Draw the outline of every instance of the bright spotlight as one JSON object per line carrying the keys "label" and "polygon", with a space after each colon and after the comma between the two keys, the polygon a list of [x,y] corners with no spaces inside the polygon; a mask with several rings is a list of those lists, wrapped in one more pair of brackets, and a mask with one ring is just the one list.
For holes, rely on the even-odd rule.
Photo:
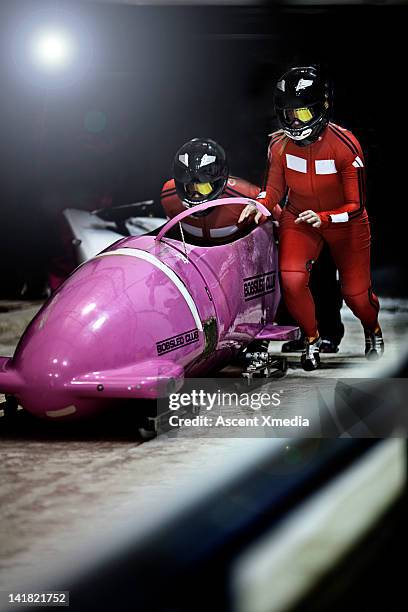
{"label": "bright spotlight", "polygon": [[67,67],[71,63],[74,53],[74,47],[73,40],[67,32],[55,30],[39,32],[33,39],[32,46],[32,56],[35,63],[40,67],[52,70],[62,69]]}

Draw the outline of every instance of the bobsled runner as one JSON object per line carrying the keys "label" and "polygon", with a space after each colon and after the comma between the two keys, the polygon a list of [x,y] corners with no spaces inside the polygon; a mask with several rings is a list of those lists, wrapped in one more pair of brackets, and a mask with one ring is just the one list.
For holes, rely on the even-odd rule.
{"label": "bobsled runner", "polygon": [[[245,235],[224,245],[192,244],[177,232],[180,220],[191,214],[192,210],[186,210],[148,235],[122,238],[79,266],[43,306],[24,332],[12,358],[0,357],[0,392],[6,394],[5,410],[19,405],[33,415],[53,420],[69,419],[88,416],[125,400],[156,399],[182,387],[184,377],[201,377],[223,367],[257,340],[264,342],[296,338],[298,329],[273,325],[280,297],[277,267],[277,250],[273,235],[273,224],[269,221],[254,228]],[[247,205],[248,198],[225,198],[193,207],[195,212],[227,204]],[[271,363],[258,352],[248,368],[249,376],[257,368],[255,361],[266,374]],[[258,210],[269,217],[267,209],[257,202]]]}

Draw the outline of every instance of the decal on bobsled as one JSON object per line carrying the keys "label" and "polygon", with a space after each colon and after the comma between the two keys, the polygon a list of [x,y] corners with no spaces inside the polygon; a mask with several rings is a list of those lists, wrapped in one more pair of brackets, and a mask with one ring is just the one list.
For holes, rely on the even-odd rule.
{"label": "decal on bobsled", "polygon": [[275,291],[275,271],[268,271],[270,272],[263,273],[244,279],[243,285],[244,291],[245,301],[249,301],[266,295]]}
{"label": "decal on bobsled", "polygon": [[160,341],[156,343],[157,351],[158,355],[162,355],[173,351],[193,343],[198,342],[199,338],[199,332],[197,328]]}

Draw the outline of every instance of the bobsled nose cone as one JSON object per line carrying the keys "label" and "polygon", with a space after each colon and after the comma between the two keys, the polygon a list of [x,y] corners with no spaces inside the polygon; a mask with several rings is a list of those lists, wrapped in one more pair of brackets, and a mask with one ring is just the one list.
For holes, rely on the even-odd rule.
{"label": "bobsled nose cone", "polygon": [[[38,415],[52,418],[71,417],[82,411],[93,410],[96,403],[102,407],[113,401],[138,397],[156,398],[161,392],[156,383],[167,385],[172,378],[178,381],[183,378],[185,369],[203,353],[205,340],[200,313],[195,302],[182,281],[170,266],[180,267],[184,271],[185,262],[173,257],[168,265],[149,252],[138,249],[120,249],[116,251],[103,253],[82,265],[62,286],[43,307],[27,329],[16,350],[11,364],[23,382],[18,391],[20,403],[28,410]],[[188,270],[204,293],[201,279],[195,269],[189,266]],[[206,305],[209,296],[205,293]]]}
{"label": "bobsled nose cone", "polygon": [[[75,358],[74,353],[69,351],[65,343],[46,343],[41,352],[37,342],[38,337],[34,336],[24,351],[19,352],[10,369],[13,373],[13,381],[19,382],[13,386],[9,385],[8,390],[13,394],[24,409],[36,416],[54,419],[83,417],[90,415],[104,407],[105,400],[100,397],[97,402],[92,398],[83,398],[80,393],[74,391],[69,385],[74,373],[77,374],[80,364]],[[0,388],[4,387],[0,379]]]}

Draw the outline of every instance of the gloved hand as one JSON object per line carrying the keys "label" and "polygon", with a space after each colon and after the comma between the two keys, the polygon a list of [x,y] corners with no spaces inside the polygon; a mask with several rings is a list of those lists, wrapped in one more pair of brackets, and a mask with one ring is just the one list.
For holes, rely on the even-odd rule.
{"label": "gloved hand", "polygon": [[301,212],[295,220],[296,225],[297,224],[303,222],[310,224],[314,227],[318,228],[322,225],[322,221],[319,215],[315,212],[311,210],[307,210],[302,212]]}

